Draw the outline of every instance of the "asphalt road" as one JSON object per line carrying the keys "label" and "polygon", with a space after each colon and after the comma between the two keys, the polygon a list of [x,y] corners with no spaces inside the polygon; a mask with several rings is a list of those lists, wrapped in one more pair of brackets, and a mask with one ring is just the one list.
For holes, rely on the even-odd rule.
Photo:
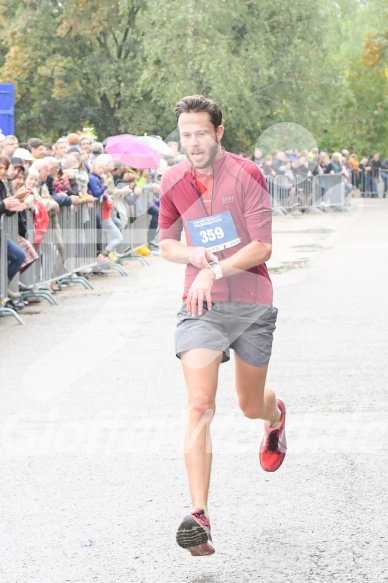
{"label": "asphalt road", "polygon": [[233,384],[233,363],[223,364],[214,425],[214,459],[210,504],[213,538],[217,553],[213,557],[194,558],[175,545],[175,529],[190,505],[181,450],[185,411],[185,392],[179,364],[173,353],[173,332],[182,286],[183,268],[154,257],[150,267],[128,264],[128,278],[113,274],[93,281],[94,291],[74,286],[57,294],[59,306],[45,304],[24,310],[25,327],[8,318],[0,320],[1,363],[0,376],[0,583],[243,583],[388,582],[388,495],[387,353],[388,341],[388,200],[358,200],[353,212],[274,218],[274,251],[271,264],[279,317],[268,382],[286,400],[288,415],[288,452],[282,468],[274,474],[263,473],[257,460],[262,423],[245,419],[238,410]]}

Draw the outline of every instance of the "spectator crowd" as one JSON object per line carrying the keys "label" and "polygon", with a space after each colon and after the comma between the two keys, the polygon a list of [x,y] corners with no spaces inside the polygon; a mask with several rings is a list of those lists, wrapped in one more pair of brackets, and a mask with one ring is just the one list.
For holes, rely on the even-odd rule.
{"label": "spectator crowd", "polygon": [[383,188],[383,197],[388,197],[388,157],[382,160],[379,152],[367,157],[359,158],[356,153],[351,153],[345,149],[340,152],[335,152],[329,155],[328,151],[315,148],[310,151],[306,150],[281,150],[265,154],[260,148],[256,148],[252,158],[249,153],[241,155],[252,159],[262,170],[265,176],[269,177],[284,176],[288,183],[290,189],[294,188],[297,184],[309,177],[326,174],[331,175],[340,175],[348,192],[358,189],[363,197],[378,198],[379,183],[382,182]]}
{"label": "spectator crowd", "polygon": [[[0,136],[0,216],[17,214],[18,238],[5,236],[7,264],[0,267],[7,270],[8,290],[2,300],[10,309],[21,310],[26,304],[41,301],[33,292],[33,286],[26,286],[18,277],[39,259],[38,247],[44,238],[51,222],[58,228],[58,217],[64,207],[78,207],[82,205],[87,209],[95,208],[97,239],[94,273],[104,275],[106,267],[132,251],[123,241],[123,230],[136,220],[138,212],[147,212],[149,221],[147,239],[139,253],[146,254],[158,251],[157,233],[158,227],[160,179],[166,168],[186,158],[180,152],[178,142],[169,142],[169,153],[162,156],[158,167],[144,170],[129,167],[106,152],[103,144],[82,133],[72,133],[59,139],[52,145],[38,138],[32,138],[21,144],[15,135]],[[257,147],[252,157],[249,153],[240,154],[252,160],[269,180],[280,177],[290,206],[297,200],[298,184],[317,175],[340,175],[348,193],[357,187],[363,196],[378,197],[379,182],[383,182],[383,197],[388,196],[388,158],[381,160],[378,153],[359,159],[357,154],[344,150],[329,155],[326,150],[279,150],[272,153],[265,153]],[[34,234],[31,241],[27,227],[27,213],[33,216]],[[139,198],[142,193],[147,193],[147,209],[139,208]],[[50,294],[61,290],[54,279],[50,284]],[[18,292],[10,283],[18,278]]]}
{"label": "spectator crowd", "polygon": [[[71,132],[68,136],[59,138],[55,144],[51,145],[38,138],[33,138],[21,144],[15,135],[7,135],[0,142],[0,215],[12,216],[17,212],[18,236],[12,238],[6,233],[5,241],[7,262],[6,266],[8,289],[0,300],[8,307],[17,310],[23,309],[26,304],[41,301],[33,292],[33,287],[18,282],[19,292],[11,283],[39,259],[38,247],[44,239],[50,224],[59,229],[58,217],[64,207],[95,208],[96,232],[96,253],[93,273],[104,275],[109,264],[119,262],[121,257],[132,252],[128,245],[118,253],[119,246],[123,247],[123,230],[135,220],[139,213],[147,213],[148,219],[147,239],[142,247],[134,251],[144,255],[158,252],[157,236],[159,209],[159,187],[162,174],[169,165],[179,162],[181,158],[177,143],[171,142],[168,155],[162,157],[159,167],[143,170],[129,167],[107,153],[102,143],[94,141],[88,136]],[[32,239],[27,227],[27,212],[33,217],[34,233]],[[55,280],[48,283],[50,294],[61,290]],[[141,193],[146,193],[147,209],[141,208]]]}

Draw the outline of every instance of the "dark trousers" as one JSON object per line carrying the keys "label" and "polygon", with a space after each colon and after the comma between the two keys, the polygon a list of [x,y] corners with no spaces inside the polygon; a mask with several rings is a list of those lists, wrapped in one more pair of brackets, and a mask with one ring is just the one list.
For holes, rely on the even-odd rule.
{"label": "dark trousers", "polygon": [[383,171],[381,174],[382,179],[384,184],[384,198],[388,193],[388,173],[387,171]]}
{"label": "dark trousers", "polygon": [[149,225],[149,229],[147,235],[147,241],[148,243],[152,241],[155,237],[158,226],[159,208],[154,204],[153,204],[148,208],[147,213],[152,216]]}
{"label": "dark trousers", "polygon": [[366,190],[369,194],[370,191],[372,197],[378,197],[378,185],[377,178],[370,175],[366,177]]}

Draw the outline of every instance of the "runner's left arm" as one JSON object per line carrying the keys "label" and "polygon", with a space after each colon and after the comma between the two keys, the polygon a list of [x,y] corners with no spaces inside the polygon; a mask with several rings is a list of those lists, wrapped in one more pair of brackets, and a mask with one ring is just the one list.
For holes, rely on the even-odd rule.
{"label": "runner's left arm", "polygon": [[272,245],[269,243],[264,243],[260,241],[254,241],[249,243],[234,254],[226,259],[220,260],[220,265],[222,269],[222,273],[223,277],[226,277],[234,275],[242,271],[246,271],[254,267],[264,263],[271,257]]}

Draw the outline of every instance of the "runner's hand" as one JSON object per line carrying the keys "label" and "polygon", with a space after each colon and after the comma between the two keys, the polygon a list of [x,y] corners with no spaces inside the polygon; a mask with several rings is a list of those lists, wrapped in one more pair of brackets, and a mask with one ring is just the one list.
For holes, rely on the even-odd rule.
{"label": "runner's hand", "polygon": [[214,261],[218,263],[219,260],[217,256],[213,254],[203,247],[195,247],[191,252],[189,258],[189,263],[198,268],[198,269],[202,269],[206,268],[209,262]]}
{"label": "runner's hand", "polygon": [[197,312],[197,306],[198,308],[198,314],[200,317],[203,313],[203,304],[206,300],[209,311],[212,308],[211,291],[215,278],[215,274],[211,269],[205,268],[200,271],[197,275],[189,290],[186,302],[189,315],[195,316]]}

